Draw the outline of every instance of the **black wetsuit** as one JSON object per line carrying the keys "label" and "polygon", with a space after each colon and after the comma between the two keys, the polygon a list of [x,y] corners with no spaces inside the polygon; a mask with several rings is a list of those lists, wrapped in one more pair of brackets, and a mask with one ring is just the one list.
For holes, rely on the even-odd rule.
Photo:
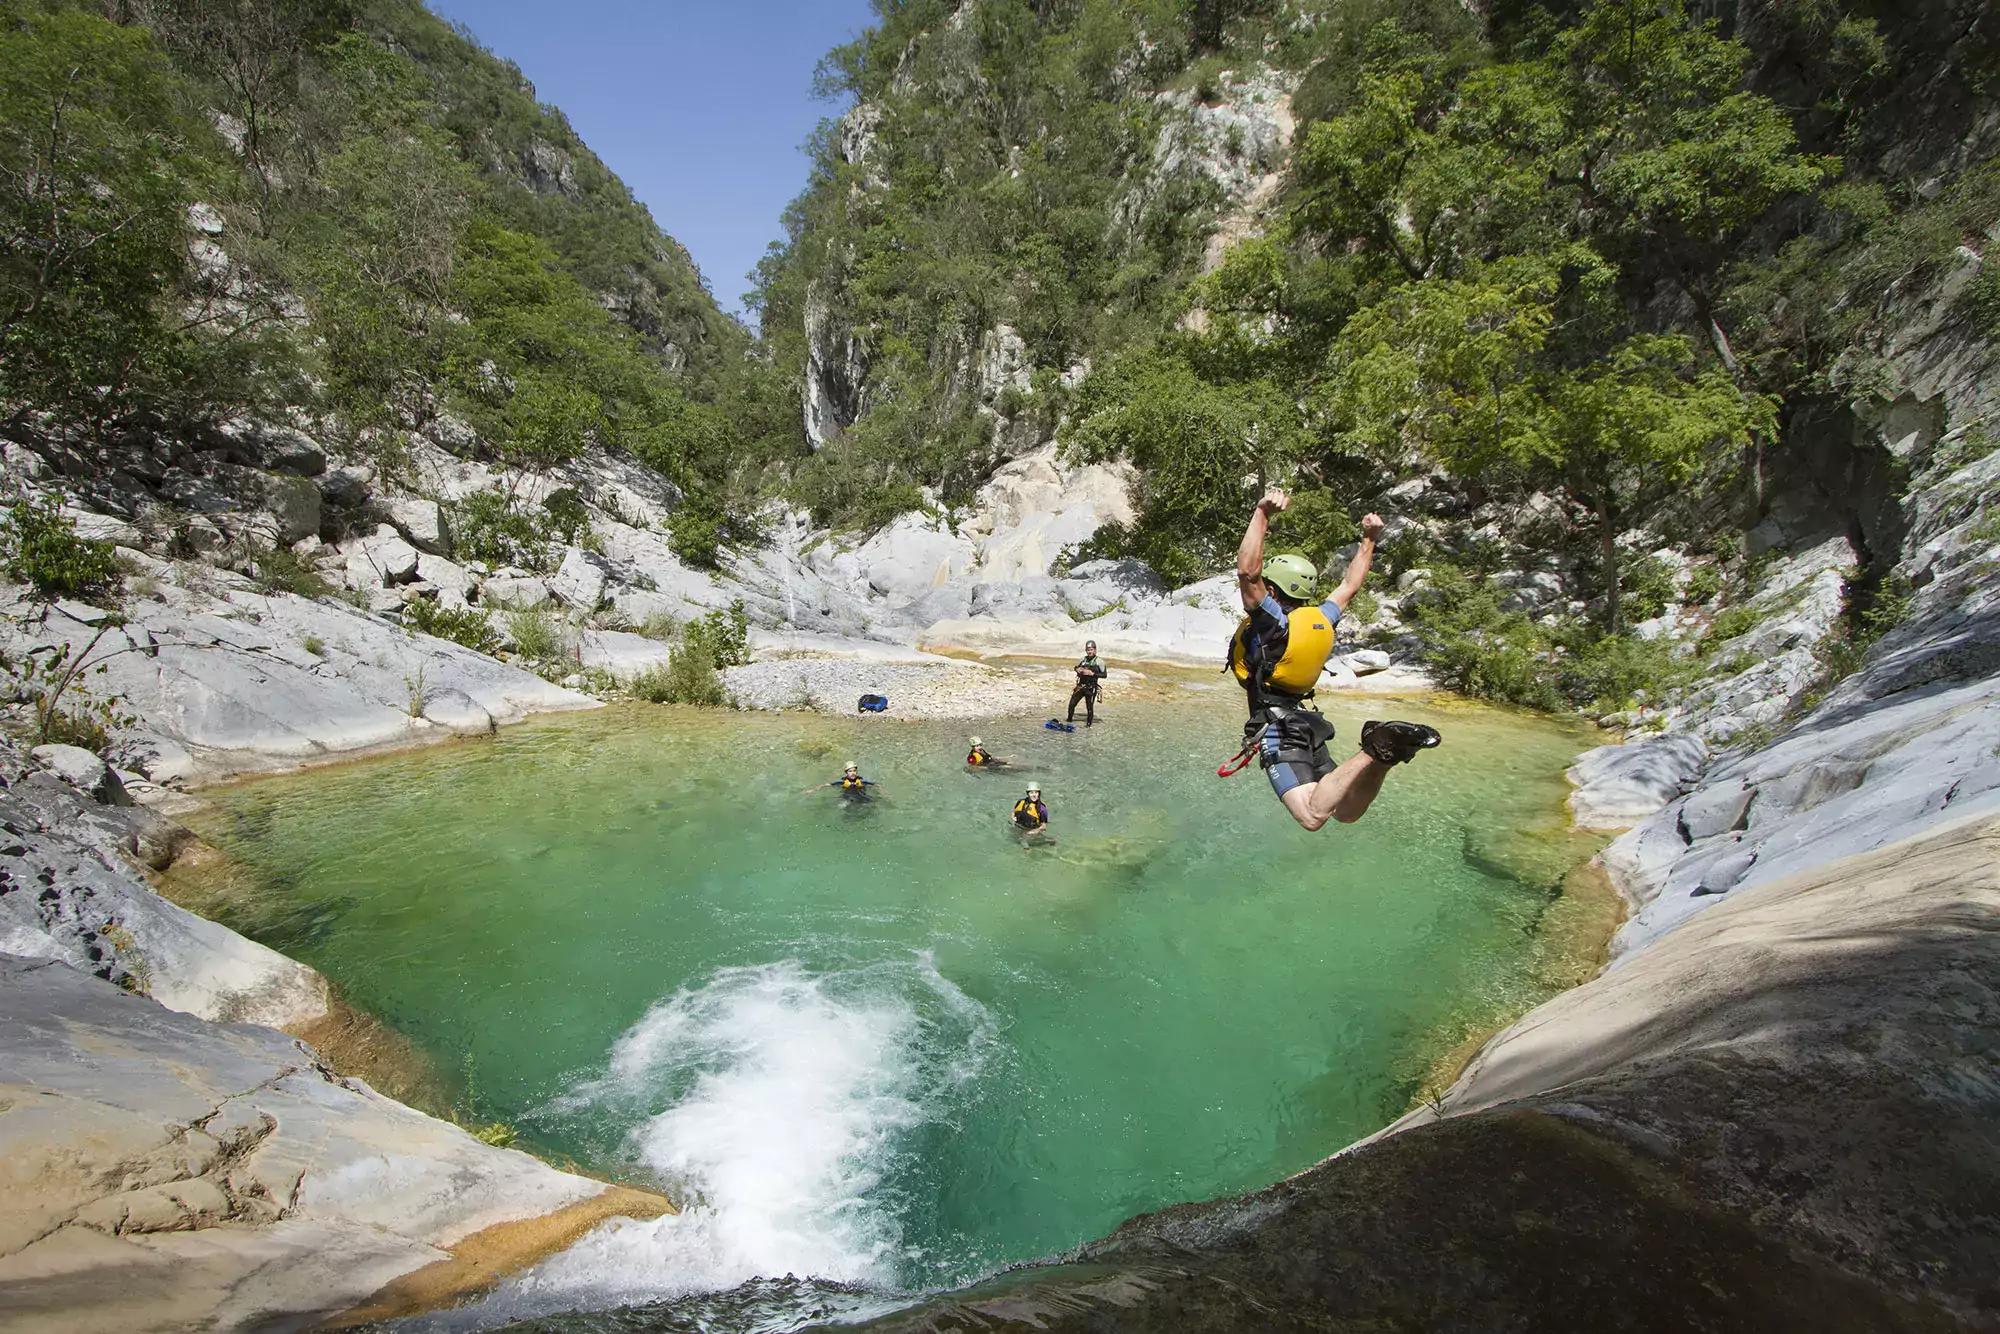
{"label": "black wetsuit", "polygon": [[1078,674],[1077,684],[1068,702],[1066,720],[1072,722],[1079,702],[1083,702],[1086,712],[1086,726],[1094,725],[1094,704],[1102,681],[1108,673],[1099,658],[1093,655],[1084,658],[1077,664]]}

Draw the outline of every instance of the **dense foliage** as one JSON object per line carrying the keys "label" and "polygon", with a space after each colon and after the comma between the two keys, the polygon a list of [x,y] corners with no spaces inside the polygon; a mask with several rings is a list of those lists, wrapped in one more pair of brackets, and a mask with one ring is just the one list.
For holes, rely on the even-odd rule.
{"label": "dense foliage", "polygon": [[18,501],[6,514],[5,530],[0,530],[0,548],[6,572],[48,598],[85,597],[105,591],[116,581],[119,572],[111,542],[82,538],[51,498]]}
{"label": "dense foliage", "polygon": [[1153,155],[1164,117],[1154,91],[1181,71],[1196,47],[1193,8],[1173,0],[984,1],[963,8],[937,0],[877,0],[878,24],[828,57],[821,74],[824,90],[860,105],[814,141],[814,179],[786,215],[788,235],[760,268],[754,298],[787,397],[798,403],[811,342],[827,342],[826,330],[852,331],[864,377],[834,409],[837,435],[796,477],[796,493],[822,518],[878,520],[919,502],[926,487],[949,503],[964,500],[997,458],[992,411],[1012,418],[1028,404],[981,402],[975,369],[997,324],[1017,330],[1037,368],[1033,410],[1054,417],[1056,373],[1102,350],[1145,335],[1165,321],[1175,286],[1191,269],[1220,193],[1198,172],[1156,170]]}
{"label": "dense foliage", "polygon": [[747,335],[716,310],[689,261],[511,66],[488,55],[412,0],[135,0],[108,8],[61,0],[3,0],[0,24],[0,398],[15,419],[112,442],[135,428],[179,430],[251,407],[303,406],[394,468],[405,431],[456,418],[432,436],[534,471],[567,461],[591,444],[628,451],[684,485],[704,484],[725,467],[717,401],[741,391]]}

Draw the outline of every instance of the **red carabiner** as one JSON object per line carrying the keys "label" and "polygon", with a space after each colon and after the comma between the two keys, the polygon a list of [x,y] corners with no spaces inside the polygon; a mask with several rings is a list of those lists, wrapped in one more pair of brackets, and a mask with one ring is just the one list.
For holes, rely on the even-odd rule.
{"label": "red carabiner", "polygon": [[1266,728],[1260,728],[1257,733],[1247,740],[1241,750],[1217,768],[1217,776],[1224,778],[1232,776],[1243,769],[1255,755],[1261,743]]}

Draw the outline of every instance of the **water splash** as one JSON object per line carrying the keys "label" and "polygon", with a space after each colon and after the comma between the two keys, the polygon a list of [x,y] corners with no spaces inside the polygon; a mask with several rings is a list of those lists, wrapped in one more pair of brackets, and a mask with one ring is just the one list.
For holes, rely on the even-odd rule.
{"label": "water splash", "polygon": [[850,1288],[894,1290],[905,1251],[899,1194],[892,1180],[910,1132],[948,1115],[997,1047],[996,1024],[986,1009],[943,978],[927,955],[907,961],[818,974],[796,961],[719,970],[705,983],[659,1002],[615,1043],[603,1074],[581,1084],[546,1109],[554,1114],[607,1113],[630,1124],[627,1147],[683,1205],[683,1214],[648,1221],[616,1220],[447,1322],[460,1329],[558,1311],[726,1292],[760,1280],[796,1276]]}

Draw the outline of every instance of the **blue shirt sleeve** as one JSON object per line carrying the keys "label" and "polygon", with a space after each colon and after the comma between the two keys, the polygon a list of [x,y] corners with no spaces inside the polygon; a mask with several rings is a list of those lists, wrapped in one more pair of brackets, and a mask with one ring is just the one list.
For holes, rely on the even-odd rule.
{"label": "blue shirt sleeve", "polygon": [[1330,624],[1337,625],[1342,618],[1343,610],[1339,604],[1330,597],[1321,604],[1323,612],[1328,616]]}
{"label": "blue shirt sleeve", "polygon": [[1289,618],[1282,606],[1275,597],[1267,591],[1266,595],[1251,613],[1253,628],[1261,632],[1272,628],[1288,626]]}

